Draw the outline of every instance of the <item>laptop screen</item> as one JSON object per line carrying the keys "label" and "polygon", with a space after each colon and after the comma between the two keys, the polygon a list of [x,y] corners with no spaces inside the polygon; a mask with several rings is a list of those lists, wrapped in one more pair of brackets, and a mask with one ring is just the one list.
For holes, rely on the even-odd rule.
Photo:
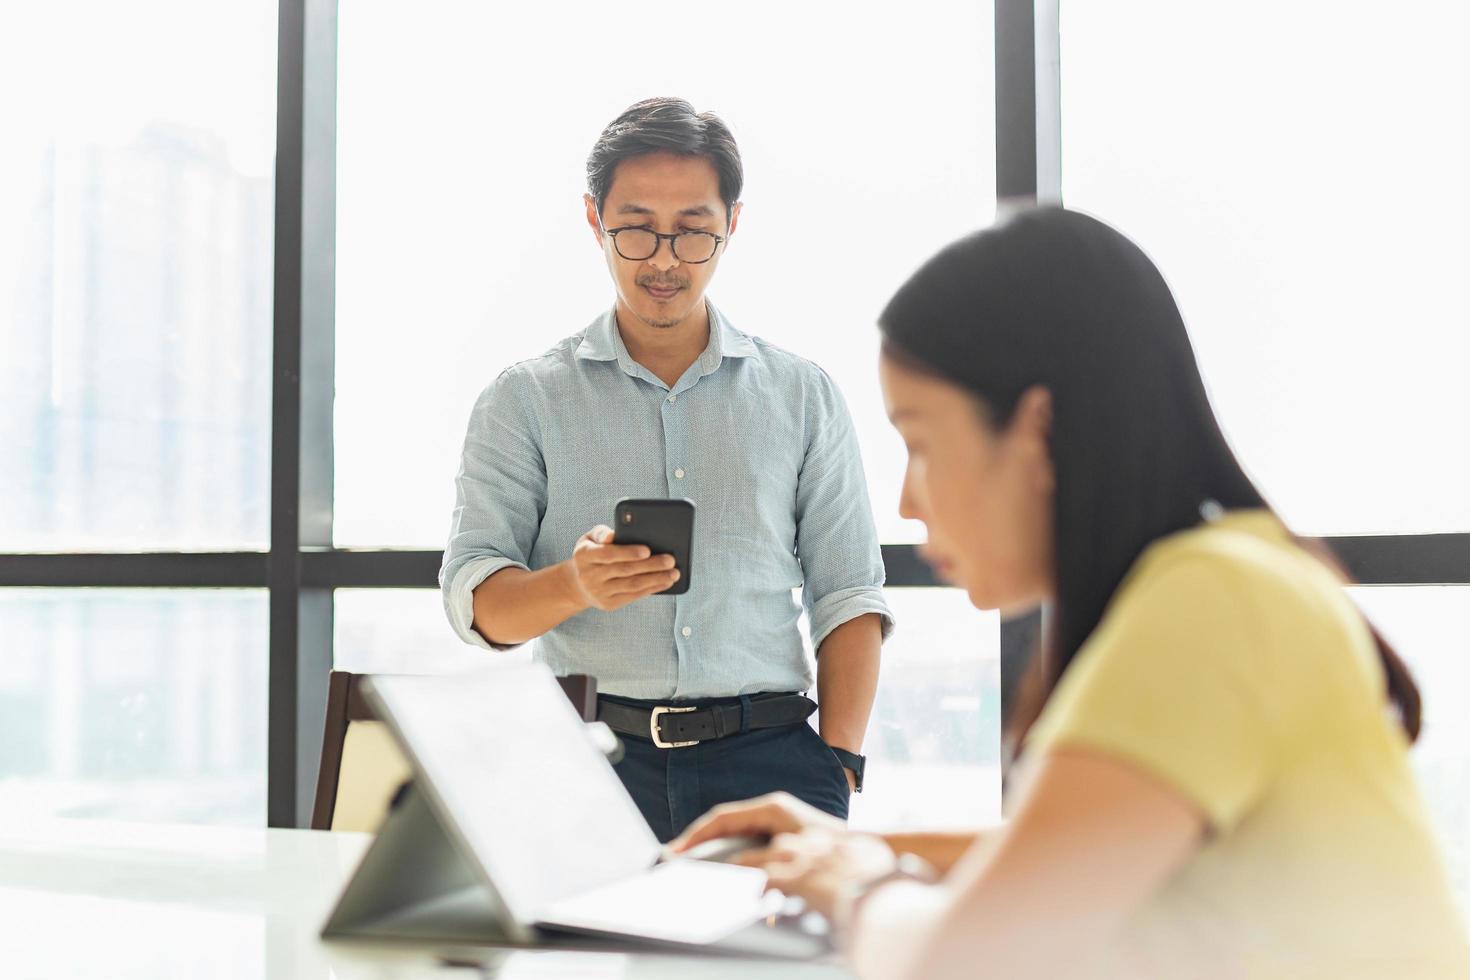
{"label": "laptop screen", "polygon": [[516,921],[530,925],[556,901],[649,869],[661,848],[612,768],[587,735],[583,723],[548,669],[539,664],[491,663],[483,670],[446,676],[376,676],[369,681],[374,698],[411,759],[425,791],[439,806],[441,819],[464,839]]}

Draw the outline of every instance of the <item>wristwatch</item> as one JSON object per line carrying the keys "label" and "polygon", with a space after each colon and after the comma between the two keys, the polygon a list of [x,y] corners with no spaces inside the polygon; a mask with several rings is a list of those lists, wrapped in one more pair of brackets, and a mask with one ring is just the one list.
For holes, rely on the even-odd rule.
{"label": "wristwatch", "polygon": [[839,748],[828,746],[843,767],[853,772],[854,776],[854,791],[860,793],[863,789],[864,781],[865,757],[861,755]]}

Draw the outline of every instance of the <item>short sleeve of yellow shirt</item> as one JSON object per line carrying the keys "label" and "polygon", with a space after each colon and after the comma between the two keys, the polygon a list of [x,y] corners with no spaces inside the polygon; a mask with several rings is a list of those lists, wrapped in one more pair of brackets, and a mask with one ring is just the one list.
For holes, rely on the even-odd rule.
{"label": "short sleeve of yellow shirt", "polygon": [[1269,669],[1258,629],[1227,570],[1205,553],[1161,556],[1122,591],[1098,630],[1074,660],[1027,739],[1028,751],[1059,743],[1093,748],[1127,760],[1156,776],[1192,801],[1218,830],[1232,828],[1271,777],[1273,762],[1272,713],[1265,697],[1270,688]]}

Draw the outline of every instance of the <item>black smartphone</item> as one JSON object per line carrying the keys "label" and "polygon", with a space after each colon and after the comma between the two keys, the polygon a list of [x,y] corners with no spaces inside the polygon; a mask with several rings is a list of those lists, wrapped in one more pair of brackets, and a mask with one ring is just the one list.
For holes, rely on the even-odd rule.
{"label": "black smartphone", "polygon": [[679,595],[688,592],[691,580],[691,566],[695,511],[694,503],[686,498],[664,499],[626,498],[616,503],[614,519],[614,545],[642,544],[648,547],[653,555],[670,554],[675,558],[675,565],[681,576],[672,586],[656,595]]}

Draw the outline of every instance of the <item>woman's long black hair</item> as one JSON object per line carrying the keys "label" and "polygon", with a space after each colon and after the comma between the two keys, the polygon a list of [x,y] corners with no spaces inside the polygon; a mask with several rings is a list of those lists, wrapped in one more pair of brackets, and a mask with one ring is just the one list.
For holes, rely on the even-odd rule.
{"label": "woman's long black hair", "polygon": [[[1062,674],[1093,630],[1128,570],[1152,542],[1200,523],[1202,507],[1265,508],[1267,504],[1236,460],[1212,411],[1178,307],[1158,269],[1136,245],[1106,224],[1076,212],[1047,207],[1028,210],[952,244],[928,261],[894,296],[879,319],[887,355],[968,389],[983,403],[998,428],[1008,423],[1023,392],[1039,384],[1050,391],[1052,407],[1051,452],[1055,473],[1054,525],[1056,592],[1042,649],[1020,687],[1022,703],[1008,713],[1009,740],[1015,746]],[[1421,696],[1409,672],[1392,648],[1374,631],[1393,703],[1409,739],[1418,737]],[[1342,566],[1319,541],[1302,544],[1343,576]]]}

